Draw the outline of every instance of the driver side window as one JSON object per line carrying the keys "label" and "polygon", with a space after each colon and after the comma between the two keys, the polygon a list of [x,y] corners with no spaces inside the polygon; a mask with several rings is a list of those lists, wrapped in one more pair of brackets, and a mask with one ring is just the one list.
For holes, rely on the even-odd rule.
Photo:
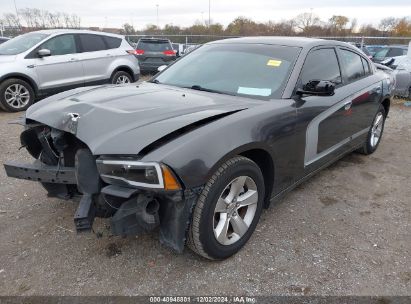
{"label": "driver side window", "polygon": [[335,50],[332,48],[325,48],[321,49],[318,49],[310,52],[307,57],[304,64],[302,71],[300,75],[301,84],[304,85],[313,80],[325,80],[333,82],[337,85],[342,83],[342,80],[339,66]]}
{"label": "driver side window", "polygon": [[50,50],[51,54],[51,56],[60,55],[72,54],[77,53],[75,39],[74,35],[69,34],[67,35],[61,35],[50,39],[40,46],[39,49],[46,49]]}

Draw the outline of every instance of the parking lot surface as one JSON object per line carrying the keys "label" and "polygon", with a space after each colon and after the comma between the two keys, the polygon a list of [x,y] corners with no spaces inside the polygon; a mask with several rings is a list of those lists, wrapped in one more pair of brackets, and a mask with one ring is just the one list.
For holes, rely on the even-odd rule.
{"label": "parking lot surface", "polygon": [[[0,168],[0,295],[227,295],[411,295],[411,109],[396,104],[391,110],[381,145],[375,154],[368,156],[352,153],[300,186],[281,201],[264,212],[256,231],[246,246],[236,255],[226,261],[214,262],[202,259],[186,249],[182,255],[175,254],[159,244],[157,233],[125,238],[110,236],[107,220],[96,219],[94,233],[76,234],[72,218],[78,203],[46,197],[46,193],[40,185],[32,182],[6,178],[4,170]],[[21,126],[7,124],[22,114],[0,113],[0,163],[12,159],[32,161],[25,149],[18,151]]]}

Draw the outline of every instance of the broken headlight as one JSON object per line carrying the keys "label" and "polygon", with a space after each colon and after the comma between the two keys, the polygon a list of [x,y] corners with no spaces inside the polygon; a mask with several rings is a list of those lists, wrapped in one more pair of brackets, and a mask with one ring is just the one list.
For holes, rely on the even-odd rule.
{"label": "broken headlight", "polygon": [[115,160],[97,159],[97,167],[101,177],[105,183],[127,186],[172,190],[179,190],[181,187],[175,176],[167,166],[154,162],[144,162],[129,160]]}

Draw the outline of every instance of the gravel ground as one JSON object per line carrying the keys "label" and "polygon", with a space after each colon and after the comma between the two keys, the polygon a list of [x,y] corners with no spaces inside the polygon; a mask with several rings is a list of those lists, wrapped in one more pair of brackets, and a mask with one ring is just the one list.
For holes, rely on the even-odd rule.
{"label": "gravel ground", "polygon": [[[4,170],[0,169],[0,295],[195,295],[243,295],[411,295],[411,160],[411,109],[396,104],[390,113],[383,140],[377,152],[369,157],[356,154],[349,155],[300,186],[280,202],[264,212],[256,231],[244,249],[232,258],[221,262],[209,262],[187,250],[180,256],[159,245],[157,233],[135,237],[123,238],[110,236],[106,220],[96,220],[95,230],[103,235],[98,238],[94,233],[78,234],[74,231],[73,216],[77,204],[46,197],[45,191],[36,183],[6,178]],[[18,140],[21,126],[6,124],[21,115],[0,112],[0,163],[10,159],[31,160],[26,151],[18,151]]]}

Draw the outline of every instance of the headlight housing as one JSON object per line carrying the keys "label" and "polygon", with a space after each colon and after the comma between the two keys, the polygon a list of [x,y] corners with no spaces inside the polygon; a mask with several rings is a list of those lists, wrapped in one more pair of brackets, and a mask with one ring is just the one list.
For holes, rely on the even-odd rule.
{"label": "headlight housing", "polygon": [[97,167],[101,177],[105,183],[142,188],[174,190],[180,190],[181,186],[177,179],[168,167],[162,164],[154,162],[143,162],[131,160],[130,160],[97,159]]}

